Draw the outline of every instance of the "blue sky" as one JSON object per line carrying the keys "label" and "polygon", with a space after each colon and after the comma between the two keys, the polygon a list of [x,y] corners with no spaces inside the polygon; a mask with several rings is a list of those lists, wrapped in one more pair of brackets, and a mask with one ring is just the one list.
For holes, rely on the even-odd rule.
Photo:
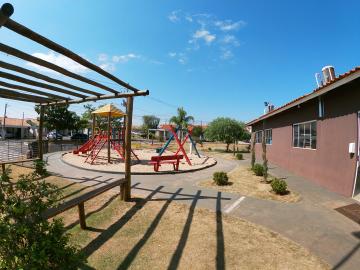
{"label": "blue sky", "polygon": [[[334,0],[318,1],[242,1],[238,0],[208,1],[133,0],[123,1],[11,1],[15,9],[13,19],[61,44],[106,69],[113,74],[139,88],[150,90],[150,97],[138,97],[135,102],[135,123],[139,124],[143,114],[156,114],[165,122],[175,113],[178,106],[182,106],[199,122],[206,123],[218,116],[227,116],[240,120],[247,121],[263,113],[263,101],[269,101],[278,106],[314,89],[316,85],[313,74],[326,65],[334,65],[337,75],[359,65],[360,57],[359,47],[360,1],[343,2]],[[82,75],[101,81],[107,81],[38,45],[3,28],[0,31],[1,42],[54,62]],[[3,110],[5,102],[9,103],[8,116],[21,117],[23,111],[26,117],[35,116],[32,105],[0,99],[0,115]],[[38,68],[0,53],[1,60],[23,65],[34,70]],[[70,107],[79,113],[83,112],[82,105]],[[53,72],[50,76],[62,78]]]}

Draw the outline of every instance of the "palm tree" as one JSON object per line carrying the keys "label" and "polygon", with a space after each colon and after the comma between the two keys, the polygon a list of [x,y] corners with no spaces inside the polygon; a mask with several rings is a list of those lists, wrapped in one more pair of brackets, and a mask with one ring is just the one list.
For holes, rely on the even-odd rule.
{"label": "palm tree", "polygon": [[194,121],[194,117],[192,116],[187,116],[187,112],[185,111],[183,107],[181,107],[177,109],[177,116],[175,116],[171,117],[170,122],[176,124],[177,128],[181,130],[182,129],[187,128],[190,122]]}

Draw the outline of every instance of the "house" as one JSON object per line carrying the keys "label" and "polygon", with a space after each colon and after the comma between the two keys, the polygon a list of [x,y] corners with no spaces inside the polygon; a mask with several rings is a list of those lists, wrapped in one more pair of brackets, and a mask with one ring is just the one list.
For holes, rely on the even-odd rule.
{"label": "house", "polygon": [[267,157],[270,163],[277,165],[306,178],[334,192],[350,197],[360,193],[359,153],[360,135],[360,66],[346,73],[336,77],[333,67],[324,67],[323,72],[323,82],[318,78],[318,88],[312,92],[296,99],[278,108],[269,107],[265,114],[246,124],[252,129],[252,137],[255,141],[256,159],[261,160],[263,137],[267,146]]}
{"label": "house", "polygon": [[38,134],[38,123],[37,119],[28,118],[22,119],[5,117],[5,121],[4,122],[4,117],[0,117],[0,126],[1,130],[0,134],[2,138],[6,137],[7,138],[14,138],[18,139],[29,138],[36,138]]}

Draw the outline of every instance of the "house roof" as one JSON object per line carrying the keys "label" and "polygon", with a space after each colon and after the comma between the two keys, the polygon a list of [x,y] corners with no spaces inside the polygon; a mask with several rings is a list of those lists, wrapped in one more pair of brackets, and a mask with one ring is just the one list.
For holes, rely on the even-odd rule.
{"label": "house roof", "polygon": [[317,88],[311,92],[295,99],[257,118],[247,123],[246,126],[250,126],[260,121],[271,117],[279,113],[287,110],[293,107],[312,99],[326,93],[354,80],[360,77],[360,66],[359,66],[345,73],[338,76],[334,79],[320,87]]}
{"label": "house roof", "polygon": [[[15,118],[10,118],[6,117],[5,124],[6,127],[30,127],[33,125],[38,125],[38,123],[37,119],[27,118],[23,119]],[[0,121],[1,125],[3,125],[4,117],[0,117]]]}
{"label": "house roof", "polygon": [[101,116],[108,116],[110,113],[111,115],[111,117],[122,117],[126,115],[125,113],[112,104],[107,104],[98,109],[91,113]]}

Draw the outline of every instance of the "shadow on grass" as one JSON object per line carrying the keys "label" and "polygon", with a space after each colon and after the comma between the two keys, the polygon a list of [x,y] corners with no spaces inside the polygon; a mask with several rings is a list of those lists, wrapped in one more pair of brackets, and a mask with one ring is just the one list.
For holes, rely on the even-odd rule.
{"label": "shadow on grass", "polygon": [[221,202],[221,192],[217,192],[216,211],[216,236],[217,242],[216,263],[216,270],[225,269],[225,249],[224,242],[223,225],[222,221]]}
{"label": "shadow on grass", "polygon": [[193,200],[189,210],[188,216],[186,221],[177,247],[175,251],[172,256],[168,269],[177,269],[184,249],[188,238],[192,221],[196,205],[198,200],[201,193],[201,192],[202,191],[198,190]]}
{"label": "shadow on grass", "polygon": [[118,267],[117,269],[127,269],[131,264],[137,255],[138,253],[145,244],[155,230],[170,204],[175,198],[182,190],[182,188],[179,188],[176,192],[172,194],[172,196],[168,199],[166,201],[157,215],[146,231],[142,238],[140,239],[126,256],[125,258]]}
{"label": "shadow on grass", "polygon": [[163,188],[163,186],[159,186],[158,188],[154,190],[144,199],[133,199],[134,202],[135,200],[135,205],[132,206],[119,220],[114,223],[94,239],[85,247],[84,247],[83,251],[85,255],[87,258],[97,250],[112,237],[114,236],[117,231],[118,231],[133,217],[147,202],[149,200],[159,191]]}

